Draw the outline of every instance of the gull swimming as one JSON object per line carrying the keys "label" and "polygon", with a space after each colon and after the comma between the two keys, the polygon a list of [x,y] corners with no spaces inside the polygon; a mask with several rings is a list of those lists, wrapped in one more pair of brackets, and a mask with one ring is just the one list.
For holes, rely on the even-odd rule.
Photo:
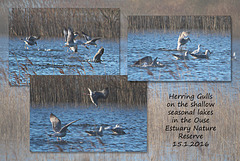
{"label": "gull swimming", "polygon": [[189,60],[188,53],[188,51],[187,51],[182,55],[171,54],[178,60]]}
{"label": "gull swimming", "polygon": [[92,38],[88,35],[82,31],[82,34],[83,36],[86,40],[85,44],[88,45],[95,45],[93,46],[97,47],[96,41],[102,38]]}
{"label": "gull swimming", "polygon": [[112,126],[108,126],[103,129],[105,130],[111,130],[115,128],[120,127],[119,123],[118,125],[117,123],[114,127]]}
{"label": "gull swimming", "polygon": [[53,131],[56,133],[51,134],[47,134],[51,137],[57,137],[57,141],[59,137],[61,141],[62,139],[62,137],[66,136],[66,134],[68,126],[69,126],[73,123],[74,123],[79,120],[80,120],[80,119],[73,121],[66,125],[62,127],[61,128],[61,123],[60,119],[58,119],[55,115],[51,113],[50,116],[50,120],[52,125]]}
{"label": "gull swimming", "polygon": [[78,45],[81,45],[88,49],[88,47],[80,40],[75,40],[75,39],[78,35],[78,33],[77,32],[73,32],[73,29],[69,27],[67,31],[65,27],[63,31],[64,37],[66,42],[64,47],[69,47],[70,49],[71,50],[75,52],[77,52],[78,48]]}
{"label": "gull swimming", "polygon": [[92,92],[90,88],[88,88],[89,92],[89,95],[91,100],[94,105],[98,107],[98,99],[106,99],[107,98],[109,94],[109,90],[107,86],[106,88],[101,91],[94,91]]}
{"label": "gull swimming", "polygon": [[189,37],[187,37],[189,33],[190,32],[183,31],[179,36],[178,41],[177,50],[181,50],[183,45],[185,45],[188,41],[192,42],[191,41]]}
{"label": "gull swimming", "polygon": [[[36,39],[37,40],[41,37],[39,36],[28,36],[30,37],[26,37],[25,41],[24,39],[25,44],[25,48],[29,49],[28,48],[27,45],[31,45],[30,46],[34,45],[38,46],[37,45]],[[23,40],[22,38],[21,40]]]}
{"label": "gull swimming", "polygon": [[210,50],[206,50],[204,54],[196,54],[198,55],[194,54],[191,54],[191,56],[193,56],[196,60],[198,58],[209,59],[209,55],[211,54]]}
{"label": "gull swimming", "polygon": [[122,127],[118,126],[116,127],[115,127],[112,129],[111,129],[113,133],[113,134],[117,135],[121,135],[126,134],[123,129]]}
{"label": "gull swimming", "polygon": [[94,136],[103,136],[103,129],[101,125],[98,131],[84,131],[89,134],[87,135]]}
{"label": "gull swimming", "polygon": [[148,67],[146,66],[157,67],[164,67],[164,65],[157,61],[158,57],[156,57],[153,61],[151,56],[146,56],[142,58],[137,61],[132,65],[135,66],[143,66]]}
{"label": "gull swimming", "polygon": [[101,60],[101,56],[102,56],[104,52],[104,48],[102,46],[95,55],[93,59],[94,62],[99,62],[103,61]]}
{"label": "gull swimming", "polygon": [[191,54],[197,54],[201,53],[201,51],[200,47],[203,45],[199,44],[198,47],[198,49],[194,50]]}

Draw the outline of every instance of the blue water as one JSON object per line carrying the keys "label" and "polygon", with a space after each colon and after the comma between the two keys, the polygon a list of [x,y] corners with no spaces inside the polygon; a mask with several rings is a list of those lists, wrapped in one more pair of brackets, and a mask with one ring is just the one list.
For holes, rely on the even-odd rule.
{"label": "blue water", "polygon": [[[30,46],[29,49],[25,49],[25,43],[18,38],[13,38],[9,40],[9,75],[10,81],[12,85],[24,85],[28,80],[29,75],[80,75],[119,75],[119,40],[110,40],[102,39],[97,41],[98,47],[90,46],[88,50],[82,46],[78,46],[78,52],[67,51],[67,47],[63,47],[65,42],[64,42],[63,38],[57,39],[41,39],[37,41],[38,45],[36,46]],[[101,48],[99,47],[104,47],[104,53],[102,56],[102,63],[96,63],[91,61],[96,53]],[[19,79],[16,79],[16,75],[17,75]],[[20,78],[21,82],[17,82]]]}
{"label": "blue water", "polygon": [[[128,109],[127,107],[107,106],[105,106],[102,103],[100,108],[92,107],[72,107],[69,105],[62,107],[57,106],[49,108],[30,108],[30,151],[35,152],[59,152],[61,148],[65,152],[147,152],[147,107],[136,107]],[[51,112],[57,116],[61,121],[63,126],[70,122],[79,119],[81,119],[70,126],[68,128],[70,131],[66,136],[62,138],[64,140],[59,141],[54,137],[49,137],[47,134],[53,133],[51,125],[49,118]],[[88,136],[84,131],[95,130],[101,126],[105,127],[110,126],[114,126],[119,123],[124,129],[127,134],[123,135],[113,135],[111,131],[103,130],[103,137],[97,136]],[[104,144],[99,143],[98,138],[100,138]]]}
{"label": "blue water", "polygon": [[[188,37],[192,40],[188,42],[184,50],[189,50],[190,52],[197,49],[199,43],[204,47],[201,48],[204,53],[208,48],[212,53],[209,59],[194,59],[189,55],[190,60],[176,60],[171,54],[183,54],[184,52],[175,51],[171,51],[177,48],[177,44],[178,38],[180,32],[166,32],[154,30],[155,31],[143,32],[134,32],[136,33],[128,32],[128,80],[133,81],[231,81],[231,34],[229,33],[224,34],[210,33],[206,33],[202,31],[191,31]],[[152,56],[153,58],[158,57],[158,61],[166,65],[163,68],[159,67],[135,67],[131,66],[134,62],[141,58],[146,56]],[[164,51],[163,48],[169,50],[169,51]],[[149,71],[153,73],[149,75]]]}

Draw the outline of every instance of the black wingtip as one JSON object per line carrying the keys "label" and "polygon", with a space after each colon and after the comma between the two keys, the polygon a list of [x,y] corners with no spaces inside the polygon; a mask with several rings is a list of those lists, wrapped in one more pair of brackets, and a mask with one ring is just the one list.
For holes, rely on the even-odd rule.
{"label": "black wingtip", "polygon": [[83,35],[88,35],[82,31],[81,31]]}
{"label": "black wingtip", "polygon": [[52,113],[51,112],[50,117],[57,117]]}

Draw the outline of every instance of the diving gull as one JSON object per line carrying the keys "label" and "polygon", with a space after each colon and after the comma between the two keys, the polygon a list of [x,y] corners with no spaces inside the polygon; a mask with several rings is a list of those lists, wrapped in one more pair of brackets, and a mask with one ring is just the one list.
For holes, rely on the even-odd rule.
{"label": "diving gull", "polygon": [[93,59],[94,62],[101,62],[101,56],[102,56],[104,52],[104,48],[102,46],[95,55]]}
{"label": "diving gull", "polygon": [[89,88],[88,87],[89,93],[89,95],[91,100],[94,105],[98,107],[98,99],[106,99],[107,98],[109,94],[109,90],[107,86],[106,88],[101,91],[93,91]]}

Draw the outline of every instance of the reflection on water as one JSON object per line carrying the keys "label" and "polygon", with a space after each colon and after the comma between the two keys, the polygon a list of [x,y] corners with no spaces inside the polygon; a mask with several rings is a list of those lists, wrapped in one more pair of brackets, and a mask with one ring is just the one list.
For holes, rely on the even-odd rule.
{"label": "reflection on water", "polygon": [[[224,35],[213,33],[204,33],[201,31],[192,31],[189,36],[191,38],[191,42],[188,42],[185,50],[189,50],[190,52],[197,49],[199,43],[202,45],[202,51],[209,50],[212,52],[209,59],[195,59],[191,56],[189,56],[190,60],[176,60],[171,54],[182,54],[185,52],[176,51],[177,46],[178,34],[181,32],[173,33],[158,31],[153,31],[151,32],[128,33],[128,80],[133,81],[201,81],[231,81],[231,37],[230,33]],[[133,67],[131,66],[134,62],[141,58],[146,56],[152,56],[153,60],[156,56],[161,63],[165,64],[165,68],[147,67],[149,68]],[[153,73],[149,75],[149,69]]]}
{"label": "reflection on water", "polygon": [[[28,50],[24,48],[24,42],[17,38],[9,40],[9,73],[10,80],[12,84],[16,84],[16,74],[20,79],[32,75],[62,75],[60,74],[69,75],[108,75],[119,75],[119,44],[118,40],[106,40],[102,39],[98,41],[98,47],[90,46],[89,50],[80,45],[78,48],[78,52],[67,51],[67,49],[64,45],[64,39],[40,39],[37,46],[30,46]],[[104,52],[101,63],[96,63],[91,61],[99,49],[100,47],[104,47]],[[24,84],[26,80],[24,82],[20,82],[20,84]]]}
{"label": "reflection on water", "polygon": [[[91,107],[86,108],[84,107],[71,107],[67,104],[65,108],[61,107],[43,108],[31,108],[30,113],[30,150],[33,152],[57,152],[61,151],[68,152],[77,152],[81,151],[88,152],[106,152],[147,152],[147,111],[146,107],[132,107],[134,108],[109,106],[109,107],[103,105],[99,108]],[[61,121],[63,126],[68,123],[74,120],[81,119],[73,124],[67,128],[70,130],[64,138],[63,136],[63,141],[59,141],[55,138],[46,135],[53,132],[49,118],[51,112],[55,114]],[[110,126],[114,126],[119,123],[124,129],[127,134],[123,135],[113,135],[111,131],[103,130],[103,137],[95,136],[88,136],[84,131],[95,130],[101,126],[105,127]]]}

